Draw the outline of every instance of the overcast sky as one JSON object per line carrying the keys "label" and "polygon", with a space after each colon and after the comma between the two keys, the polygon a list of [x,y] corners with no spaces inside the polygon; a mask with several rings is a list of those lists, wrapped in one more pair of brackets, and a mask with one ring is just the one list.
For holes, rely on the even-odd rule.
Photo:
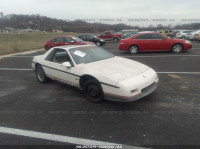
{"label": "overcast sky", "polygon": [[[124,23],[132,25],[139,25],[143,24],[147,25],[154,24],[152,25],[161,24],[165,24],[163,25],[182,23],[200,22],[200,0],[0,0],[0,12],[4,12],[4,15],[9,14],[38,14],[54,18],[70,20],[81,19],[86,19],[90,22],[96,21],[94,22],[112,23],[110,24],[119,23]],[[151,19],[167,19],[161,21]],[[148,20],[134,20],[137,19],[149,19]],[[189,20],[180,21],[183,19],[193,19]],[[112,18],[113,20],[108,21]]]}

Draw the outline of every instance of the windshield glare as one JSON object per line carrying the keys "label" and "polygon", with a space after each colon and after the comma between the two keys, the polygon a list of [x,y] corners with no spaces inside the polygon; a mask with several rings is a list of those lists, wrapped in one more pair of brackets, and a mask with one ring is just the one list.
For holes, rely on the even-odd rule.
{"label": "windshield glare", "polygon": [[112,58],[114,57],[114,55],[107,51],[103,49],[98,47],[93,46],[91,47],[82,47],[70,49],[69,51],[74,60],[76,64],[80,64],[84,63],[85,64],[93,62],[102,60]]}

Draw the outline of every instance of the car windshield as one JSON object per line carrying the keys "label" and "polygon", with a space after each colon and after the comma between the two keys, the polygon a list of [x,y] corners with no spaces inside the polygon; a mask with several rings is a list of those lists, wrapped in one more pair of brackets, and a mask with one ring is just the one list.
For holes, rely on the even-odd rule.
{"label": "car windshield", "polygon": [[73,48],[69,50],[70,53],[74,60],[76,64],[80,64],[84,63],[85,64],[93,62],[102,60],[112,58],[114,57],[114,55],[107,51],[99,47],[93,46],[89,47],[83,47]]}
{"label": "car windshield", "polygon": [[83,42],[83,40],[77,37],[71,37],[78,42]]}

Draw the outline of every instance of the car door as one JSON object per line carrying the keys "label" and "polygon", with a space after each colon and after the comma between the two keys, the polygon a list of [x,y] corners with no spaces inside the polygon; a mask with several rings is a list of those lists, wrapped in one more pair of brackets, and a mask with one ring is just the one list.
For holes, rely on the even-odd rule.
{"label": "car door", "polygon": [[[78,86],[80,85],[76,84],[78,77],[77,79],[77,75],[75,75],[75,68],[73,63],[67,51],[63,49],[55,48],[46,58],[44,64],[44,70],[47,76],[53,79],[69,84],[74,86]],[[72,67],[70,68],[63,67],[62,64],[64,62],[70,62],[70,63]]]}
{"label": "car door", "polygon": [[155,47],[155,42],[154,44],[155,41],[153,39],[152,34],[144,34],[137,36],[135,39],[136,43],[139,47],[141,51],[150,51],[154,49]]}
{"label": "car door", "polygon": [[94,37],[90,35],[87,35],[87,41],[94,42],[95,42],[94,39]]}
{"label": "car door", "polygon": [[105,35],[105,39],[107,40],[111,40],[112,39],[112,35],[111,32],[106,32]]}
{"label": "car door", "polygon": [[[72,45],[76,42],[74,40],[68,37],[64,37],[64,45]],[[72,42],[73,41],[75,42]]]}
{"label": "car door", "polygon": [[159,51],[166,51],[171,49],[170,39],[160,34],[152,34],[154,42],[154,50]]}
{"label": "car door", "polygon": [[87,36],[85,35],[81,35],[83,36],[78,37],[84,41],[87,41]]}
{"label": "car door", "polygon": [[54,46],[63,46],[65,44],[64,39],[63,37],[58,37],[53,40]]}

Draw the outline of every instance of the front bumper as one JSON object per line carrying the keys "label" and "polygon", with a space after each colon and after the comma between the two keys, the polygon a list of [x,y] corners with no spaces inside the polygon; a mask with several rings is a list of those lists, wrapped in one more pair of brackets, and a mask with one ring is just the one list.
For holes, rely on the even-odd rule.
{"label": "front bumper", "polygon": [[121,44],[120,42],[119,46],[119,50],[124,51],[128,51],[130,46],[126,44]]}
{"label": "front bumper", "polygon": [[105,99],[112,101],[123,102],[130,102],[135,101],[148,95],[155,91],[157,87],[157,83],[154,83],[141,90],[141,93],[138,94],[130,97],[120,96],[112,94],[104,94]]}
{"label": "front bumper", "polygon": [[184,50],[188,50],[192,49],[192,44],[185,44],[184,46]]}
{"label": "front bumper", "polygon": [[113,101],[129,102],[137,100],[152,93],[157,87],[158,81],[159,81],[158,77],[156,73],[153,69],[148,69],[148,70],[134,77],[133,77],[119,82],[115,85],[120,88],[109,88],[105,86],[102,86],[103,88],[105,100],[106,99]]}

